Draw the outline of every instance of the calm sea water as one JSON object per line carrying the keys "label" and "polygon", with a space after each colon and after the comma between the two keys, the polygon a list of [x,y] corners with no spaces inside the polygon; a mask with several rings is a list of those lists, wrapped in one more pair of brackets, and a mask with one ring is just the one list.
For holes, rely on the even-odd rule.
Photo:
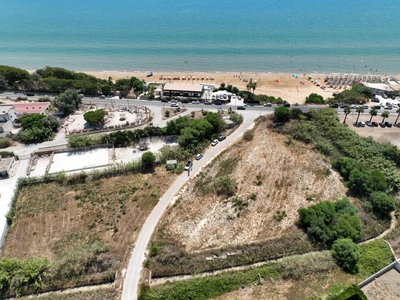
{"label": "calm sea water", "polygon": [[157,71],[267,72],[300,73],[363,73],[400,74],[400,4],[393,0],[306,0],[302,1],[292,0],[147,0],[143,1],[123,0],[84,0],[80,1],[50,0],[0,0],[0,63],[28,69],[34,69],[46,66],[59,66],[74,70]]}

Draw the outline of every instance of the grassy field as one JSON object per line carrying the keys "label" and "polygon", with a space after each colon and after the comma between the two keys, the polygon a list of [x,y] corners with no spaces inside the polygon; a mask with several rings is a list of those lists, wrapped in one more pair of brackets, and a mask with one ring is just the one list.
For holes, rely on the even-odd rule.
{"label": "grassy field", "polygon": [[21,259],[46,257],[50,263],[50,270],[51,275],[44,278],[44,288],[53,286],[64,287],[105,282],[114,280],[115,272],[124,266],[143,223],[155,205],[177,176],[167,173],[164,168],[160,167],[154,173],[142,174],[133,174],[98,180],[89,180],[84,183],[69,185],[55,183],[37,184],[22,188],[15,206],[15,215],[12,225],[9,229],[0,258],[8,257]]}
{"label": "grassy field", "polygon": [[141,300],[160,299],[205,299],[214,298],[222,300],[235,299],[285,299],[296,300],[337,294],[350,284],[359,282],[392,262],[394,258],[387,244],[379,239],[360,246],[361,258],[359,262],[360,273],[353,275],[345,273],[337,267],[329,251],[311,253],[299,256],[287,257],[276,262],[272,262],[260,267],[242,271],[224,273],[216,275],[165,284],[151,288],[143,288],[140,298]]}

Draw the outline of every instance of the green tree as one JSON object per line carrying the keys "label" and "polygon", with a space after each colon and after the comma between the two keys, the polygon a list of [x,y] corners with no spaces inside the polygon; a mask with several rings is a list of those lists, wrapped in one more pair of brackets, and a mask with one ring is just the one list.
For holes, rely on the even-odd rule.
{"label": "green tree", "polygon": [[358,106],[356,110],[356,111],[358,114],[356,122],[357,125],[358,123],[358,122],[360,114],[364,112],[364,110],[362,106]]}
{"label": "green tree", "polygon": [[371,122],[373,117],[376,116],[377,116],[378,113],[376,109],[374,108],[372,108],[369,113],[371,115],[370,122]]}
{"label": "green tree", "polygon": [[336,260],[338,265],[345,271],[353,274],[358,272],[358,261],[360,260],[361,256],[358,246],[350,239],[345,238],[343,239],[339,239],[335,241],[331,249],[332,257]]}
{"label": "green tree", "polygon": [[79,106],[82,102],[82,98],[75,89],[69,89],[62,93],[56,98],[54,105],[60,111],[64,113],[64,115],[68,115],[74,112]]}
{"label": "green tree", "polygon": [[139,79],[135,77],[132,77],[130,78],[131,86],[134,90],[135,93],[141,93],[144,89],[144,81],[142,81]]}
{"label": "green tree", "polygon": [[398,113],[396,120],[394,124],[396,125],[398,121],[400,114],[400,109],[399,107],[396,111],[397,115]]}
{"label": "green tree", "polygon": [[382,119],[383,117],[382,123],[384,123],[385,119],[389,117],[389,112],[385,110],[381,115]]}
{"label": "green tree", "polygon": [[322,96],[315,93],[311,93],[305,100],[305,104],[324,104],[325,102],[323,97]]}
{"label": "green tree", "polygon": [[94,111],[89,111],[84,114],[84,117],[85,121],[92,125],[95,125],[100,123],[104,123],[104,116],[106,115],[106,111],[103,110],[103,109],[99,109]]}
{"label": "green tree", "polygon": [[344,108],[344,112],[345,116],[343,123],[344,125],[346,122],[346,121],[348,114],[350,114],[351,111],[349,106],[348,106]]}
{"label": "green tree", "polygon": [[225,85],[226,87],[225,83],[221,83],[219,89],[217,90],[226,90],[226,88]]}
{"label": "green tree", "polygon": [[370,202],[375,215],[381,218],[388,218],[390,213],[391,212],[395,210],[395,203],[392,197],[383,192],[372,192],[369,199]]}
{"label": "green tree", "polygon": [[156,159],[155,155],[150,151],[149,151],[142,154],[141,163],[142,161],[142,166],[145,168],[152,168]]}
{"label": "green tree", "polygon": [[287,107],[281,106],[279,107],[277,107],[274,111],[274,117],[275,121],[280,122],[286,122],[290,120],[291,116],[291,111]]}

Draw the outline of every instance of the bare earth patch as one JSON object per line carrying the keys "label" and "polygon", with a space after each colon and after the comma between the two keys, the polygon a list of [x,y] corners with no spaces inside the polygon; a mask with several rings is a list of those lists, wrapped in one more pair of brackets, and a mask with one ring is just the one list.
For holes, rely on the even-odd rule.
{"label": "bare earth patch", "polygon": [[[295,142],[287,145],[285,136],[272,131],[268,128],[266,123],[261,123],[254,129],[254,137],[252,141],[242,140],[223,153],[188,185],[177,204],[172,208],[165,215],[161,225],[165,230],[166,235],[184,244],[187,251],[198,251],[226,245],[243,244],[264,240],[279,236],[293,226],[298,218],[297,209],[325,200],[332,201],[345,196],[346,189],[343,185],[338,174],[330,169],[330,163],[324,161],[324,157],[301,143]],[[234,196],[217,196],[215,182],[222,176],[229,176],[236,187]]]}

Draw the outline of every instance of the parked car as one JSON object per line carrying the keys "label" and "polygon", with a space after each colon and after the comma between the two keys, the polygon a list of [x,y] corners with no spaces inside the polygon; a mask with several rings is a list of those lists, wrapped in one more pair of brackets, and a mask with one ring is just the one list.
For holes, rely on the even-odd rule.
{"label": "parked car", "polygon": [[206,105],[212,105],[212,102],[206,101],[203,103]]}
{"label": "parked car", "polygon": [[379,98],[375,97],[374,96],[371,100],[371,102],[375,102],[379,103],[380,102]]}
{"label": "parked car", "polygon": [[392,127],[392,123],[389,121],[387,121],[384,123],[386,127]]}
{"label": "parked car", "polygon": [[361,107],[365,110],[369,109],[369,106],[368,105],[364,105]]}
{"label": "parked car", "polygon": [[178,103],[173,103],[172,102],[171,107],[179,107]]}
{"label": "parked car", "polygon": [[244,106],[239,106],[238,105],[237,110],[246,110],[246,107]]}
{"label": "parked car", "polygon": [[218,105],[222,105],[222,102],[221,101],[217,101],[213,104]]}
{"label": "parked car", "polygon": [[365,124],[369,127],[373,127],[372,122],[370,121],[366,121]]}
{"label": "parked car", "polygon": [[392,105],[385,105],[384,109],[387,110],[393,109]]}
{"label": "parked car", "polygon": [[380,127],[385,128],[386,127],[385,123],[381,122],[379,124]]}
{"label": "parked car", "polygon": [[185,164],[184,170],[186,170],[186,171],[190,169],[193,165],[192,161],[190,160],[189,159],[186,165]]}
{"label": "parked car", "polygon": [[222,135],[217,138],[219,139],[217,140],[222,141],[226,139],[226,136],[222,136]]}
{"label": "parked car", "polygon": [[283,106],[286,107],[290,107],[291,106],[290,103],[284,103]]}
{"label": "parked car", "polygon": [[200,104],[200,102],[198,101],[192,101],[192,104]]}
{"label": "parked car", "polygon": [[385,100],[386,99],[389,97],[385,94],[382,94],[382,96]]}
{"label": "parked car", "polygon": [[216,146],[218,144],[218,140],[216,139],[215,138],[211,144],[211,146]]}
{"label": "parked car", "polygon": [[266,103],[265,102],[264,107],[272,107],[272,103]]}
{"label": "parked car", "polygon": [[196,160],[200,160],[203,156],[204,155],[200,153],[196,155]]}
{"label": "parked car", "polygon": [[105,99],[106,98],[105,95],[101,95],[100,94],[99,99]]}
{"label": "parked car", "polygon": [[358,126],[361,127],[365,127],[365,122],[361,121],[359,123],[358,121]]}
{"label": "parked car", "polygon": [[168,100],[166,99],[161,99],[161,102],[168,102]]}
{"label": "parked car", "polygon": [[339,104],[337,103],[333,103],[332,105],[331,103],[329,107],[332,108],[338,108],[339,106]]}
{"label": "parked car", "polygon": [[358,107],[358,105],[352,104],[351,106],[350,104],[350,109],[357,109]]}
{"label": "parked car", "polygon": [[374,105],[370,107],[373,108],[377,110],[378,110],[382,107],[379,105]]}
{"label": "parked car", "polygon": [[340,108],[344,108],[348,107],[348,104],[342,104],[341,103]]}
{"label": "parked car", "polygon": [[376,121],[372,122],[372,124],[374,127],[378,127],[378,122],[374,122]]}

